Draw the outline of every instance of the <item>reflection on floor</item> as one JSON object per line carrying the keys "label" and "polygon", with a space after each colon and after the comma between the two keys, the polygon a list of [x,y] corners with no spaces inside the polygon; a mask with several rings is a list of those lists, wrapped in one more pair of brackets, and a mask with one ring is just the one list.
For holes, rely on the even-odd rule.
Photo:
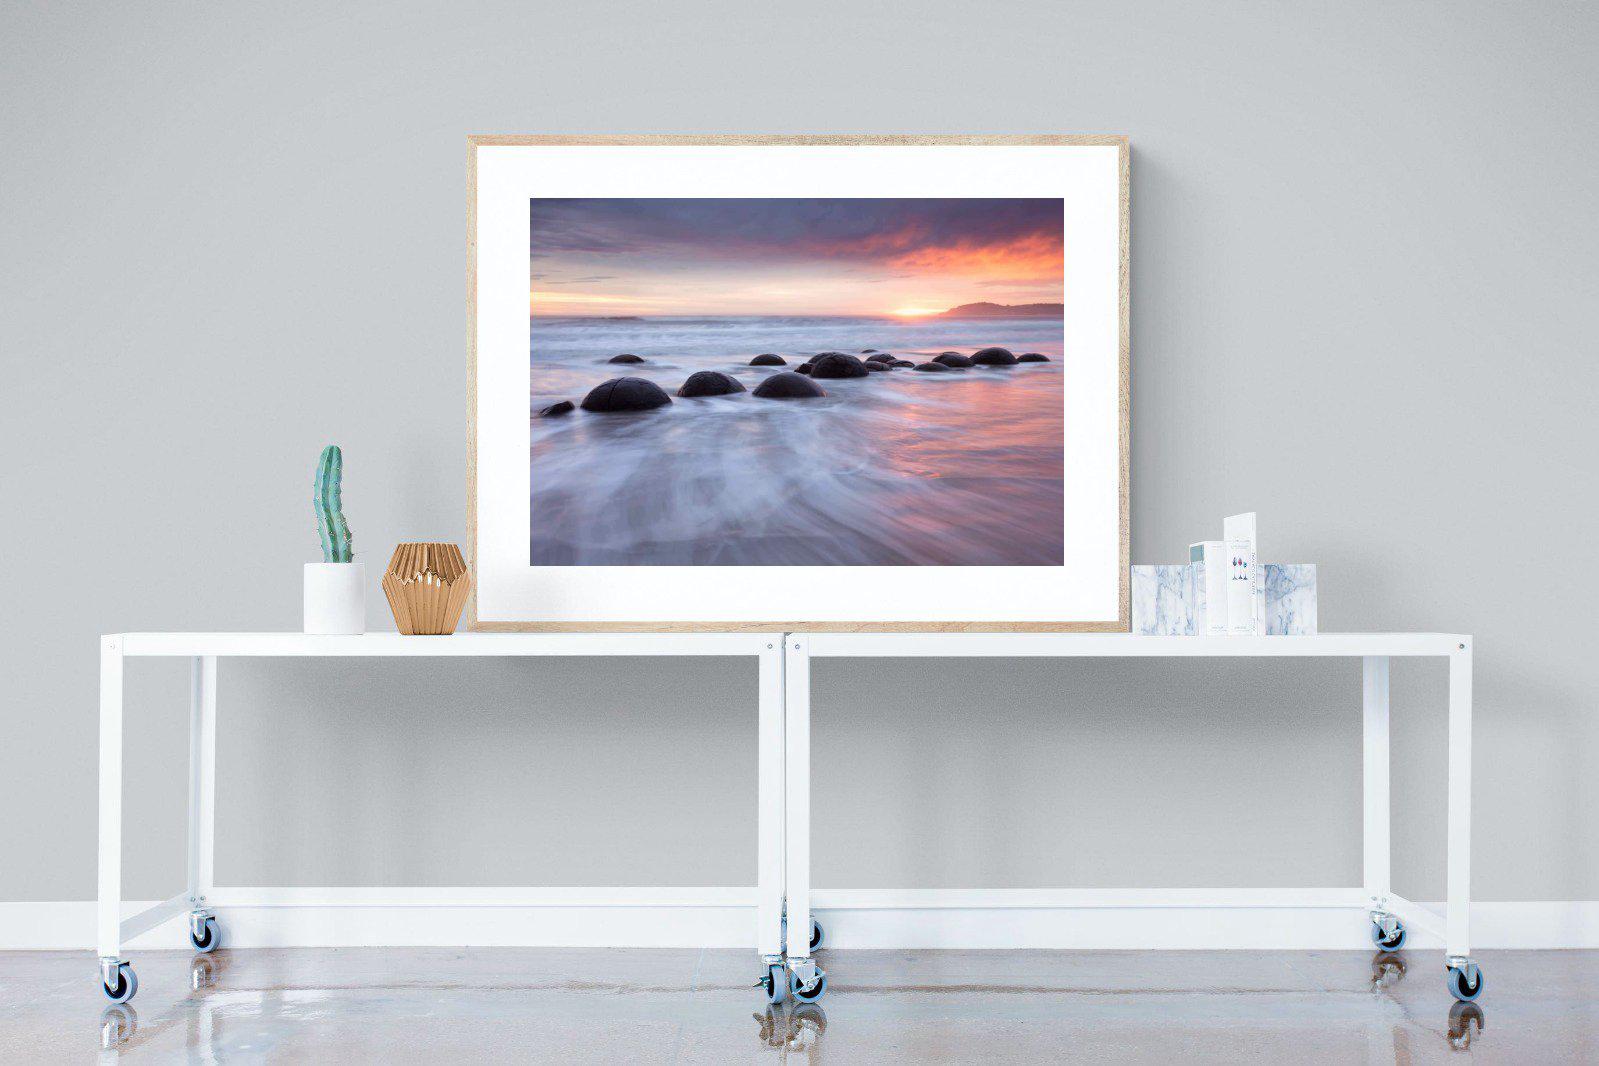
{"label": "reflection on floor", "polygon": [[1308,1062],[1407,1063],[1485,1061],[1599,1062],[1599,952],[1483,952],[1480,960],[1491,982],[1480,1004],[1457,1004],[1446,994],[1442,953],[1262,952],[824,951],[831,989],[821,1003],[770,1008],[753,985],[760,969],[751,952],[641,949],[403,949],[222,950],[211,956],[151,951],[133,954],[142,987],[132,1005],[106,1006],[89,953],[0,953],[0,1062],[79,1062],[98,1051],[102,1061],[236,1061],[378,1063],[445,1061],[867,1063],[896,1062]]}

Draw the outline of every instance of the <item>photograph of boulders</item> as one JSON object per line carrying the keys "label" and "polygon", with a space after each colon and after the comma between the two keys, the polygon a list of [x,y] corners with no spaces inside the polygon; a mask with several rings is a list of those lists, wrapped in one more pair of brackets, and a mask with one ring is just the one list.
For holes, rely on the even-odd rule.
{"label": "photograph of boulders", "polygon": [[1063,200],[1050,199],[533,199],[530,210],[530,566],[1059,566],[1064,552]]}

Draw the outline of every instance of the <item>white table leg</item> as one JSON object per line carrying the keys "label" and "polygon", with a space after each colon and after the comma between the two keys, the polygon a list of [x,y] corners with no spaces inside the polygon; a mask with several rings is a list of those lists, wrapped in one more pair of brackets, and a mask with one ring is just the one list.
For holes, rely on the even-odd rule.
{"label": "white table leg", "polygon": [[1469,941],[1472,737],[1472,662],[1470,648],[1463,644],[1449,657],[1447,867],[1446,956],[1465,959],[1470,953]]}
{"label": "white table leg", "polygon": [[776,635],[759,657],[758,692],[758,879],[757,936],[758,950],[767,963],[780,963],[782,954],[782,916],[784,885],[784,722],[783,709],[784,662],[783,635]]}
{"label": "white table leg", "polygon": [[215,723],[217,662],[214,656],[197,656],[191,662],[190,771],[188,802],[187,891],[191,910],[204,910],[206,896],[214,886]]}
{"label": "white table leg", "polygon": [[810,958],[810,815],[811,793],[810,764],[810,672],[807,636],[791,634],[785,639],[785,880],[787,935],[786,951],[791,967],[802,981],[807,981],[815,970]]}
{"label": "white table leg", "polygon": [[102,960],[116,959],[120,952],[123,691],[123,658],[121,637],[103,637],[101,646],[99,728],[97,952]]}
{"label": "white table leg", "polygon": [[1390,714],[1389,659],[1383,655],[1362,658],[1363,696],[1363,883],[1372,911],[1386,911],[1390,892],[1391,832],[1390,807]]}

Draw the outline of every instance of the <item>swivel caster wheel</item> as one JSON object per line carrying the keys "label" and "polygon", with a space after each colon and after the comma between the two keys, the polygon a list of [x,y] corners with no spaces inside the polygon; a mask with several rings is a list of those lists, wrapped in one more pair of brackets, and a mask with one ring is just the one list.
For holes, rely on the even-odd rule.
{"label": "swivel caster wheel", "polygon": [[1401,949],[1406,939],[1406,930],[1396,919],[1393,923],[1393,931],[1389,934],[1376,920],[1371,923],[1371,938],[1377,949],[1382,952],[1395,952]]}
{"label": "swivel caster wheel", "polygon": [[781,964],[769,964],[762,978],[756,984],[763,989],[769,1002],[774,1005],[781,1004],[786,997],[789,983],[787,971]]}
{"label": "swivel caster wheel", "polygon": [[1463,963],[1447,964],[1447,987],[1454,998],[1462,1002],[1472,1002],[1479,998],[1485,986],[1484,977],[1479,967],[1473,962],[1467,961]]}
{"label": "swivel caster wheel", "polygon": [[191,916],[190,925],[190,939],[195,950],[202,953],[214,952],[220,943],[220,929],[214,915],[204,914]]}
{"label": "swivel caster wheel", "polygon": [[790,973],[789,987],[795,999],[801,1002],[808,1003],[814,1002],[820,999],[826,991],[826,972],[816,969],[814,982],[808,986],[803,986],[797,974]]}
{"label": "swivel caster wheel", "polygon": [[824,929],[816,919],[812,916],[810,924],[810,951],[813,953],[822,947],[825,937]]}
{"label": "swivel caster wheel", "polygon": [[113,1003],[122,1004],[129,1002],[137,992],[138,984],[136,974],[129,962],[119,962],[114,972],[114,980],[109,980],[102,974],[102,989],[107,998]]}

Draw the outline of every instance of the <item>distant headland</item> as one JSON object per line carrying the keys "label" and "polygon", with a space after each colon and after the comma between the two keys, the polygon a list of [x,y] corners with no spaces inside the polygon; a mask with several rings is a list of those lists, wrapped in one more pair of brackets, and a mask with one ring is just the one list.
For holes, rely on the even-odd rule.
{"label": "distant headland", "polygon": [[1020,318],[1043,317],[1063,317],[1064,307],[1062,303],[1042,303],[1007,305],[985,302],[960,305],[933,316],[939,318]]}

